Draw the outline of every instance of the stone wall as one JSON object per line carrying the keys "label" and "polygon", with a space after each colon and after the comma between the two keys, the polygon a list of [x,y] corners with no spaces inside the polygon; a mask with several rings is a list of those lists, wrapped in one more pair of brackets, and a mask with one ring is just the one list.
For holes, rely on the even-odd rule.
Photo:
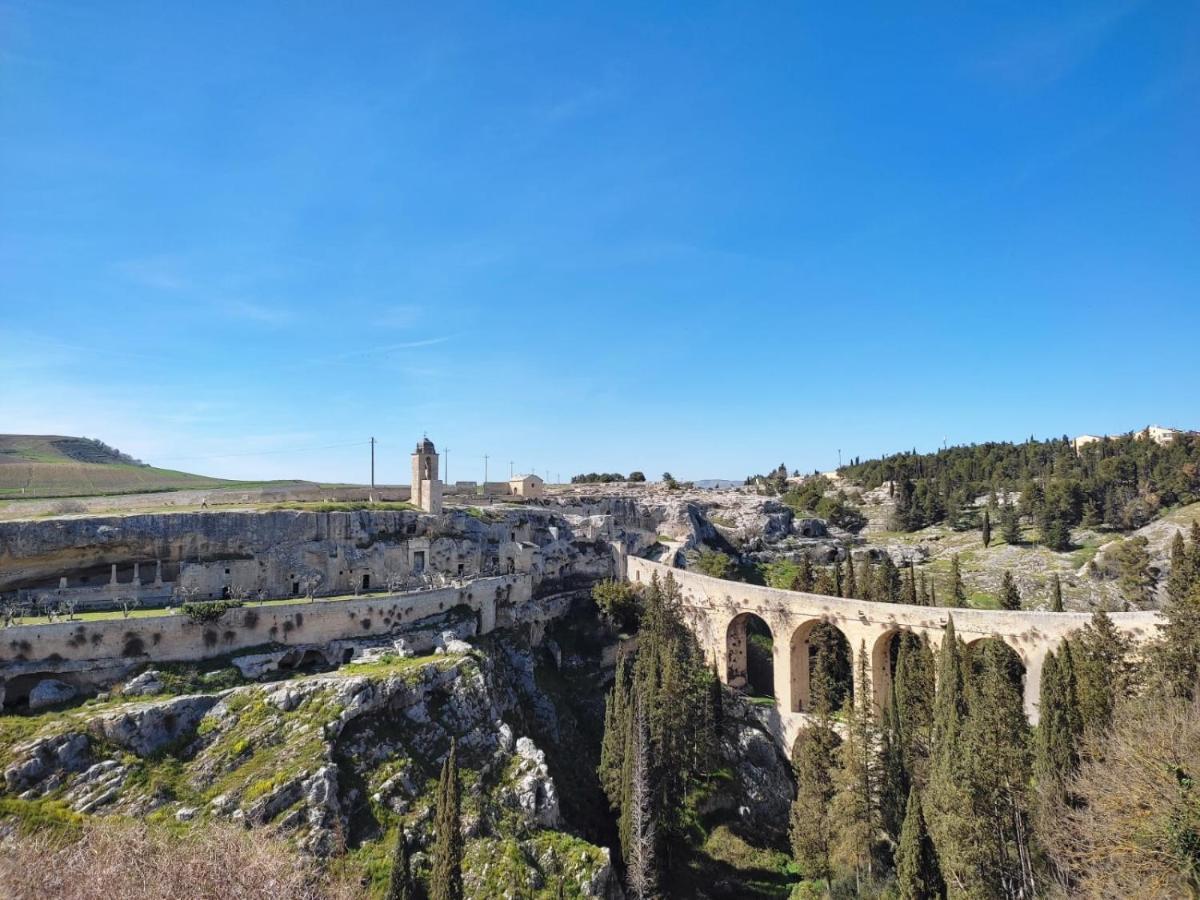
{"label": "stone wall", "polygon": [[344,639],[382,636],[397,628],[462,605],[477,611],[480,634],[495,628],[498,606],[527,603],[532,595],[530,577],[524,574],[477,579],[462,586],[411,594],[392,594],[359,599],[245,606],[228,611],[219,623],[195,624],[182,614],[23,626],[4,630],[0,636],[0,677],[8,670],[27,672],[35,662],[53,664],[118,658],[146,661],[196,661],[266,644],[321,644]]}

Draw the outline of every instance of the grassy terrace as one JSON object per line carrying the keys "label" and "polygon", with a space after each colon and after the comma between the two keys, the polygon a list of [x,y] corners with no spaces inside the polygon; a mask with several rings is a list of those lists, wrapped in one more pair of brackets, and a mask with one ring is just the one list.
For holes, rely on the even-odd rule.
{"label": "grassy terrace", "polygon": [[[131,610],[127,615],[120,610],[88,612],[76,613],[71,621],[60,616],[55,623],[45,616],[28,616],[23,618],[20,625],[14,625],[13,628],[50,624],[62,624],[70,622],[81,622],[163,617],[180,615],[178,607],[170,609],[164,608],[139,608]],[[393,596],[404,596],[385,591],[345,594],[315,597],[311,602],[307,597],[289,597],[246,602],[242,608],[251,609],[276,606],[305,605],[315,602],[322,602],[354,600],[378,600]]]}

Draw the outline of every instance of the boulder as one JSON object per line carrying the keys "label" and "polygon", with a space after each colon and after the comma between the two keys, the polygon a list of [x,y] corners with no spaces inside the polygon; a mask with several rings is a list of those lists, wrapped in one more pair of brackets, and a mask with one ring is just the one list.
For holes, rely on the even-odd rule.
{"label": "boulder", "polygon": [[73,686],[54,679],[47,679],[37,683],[29,693],[29,707],[32,711],[64,703],[73,699],[78,695],[77,689]]}
{"label": "boulder", "polygon": [[122,693],[126,696],[142,696],[162,693],[166,690],[161,678],[161,673],[156,670],[148,670],[127,682],[122,688]]}
{"label": "boulder", "polygon": [[201,719],[221,699],[215,696],[194,695],[179,697],[151,705],[101,716],[91,721],[88,726],[92,734],[143,757],[151,754],[194,733]]}

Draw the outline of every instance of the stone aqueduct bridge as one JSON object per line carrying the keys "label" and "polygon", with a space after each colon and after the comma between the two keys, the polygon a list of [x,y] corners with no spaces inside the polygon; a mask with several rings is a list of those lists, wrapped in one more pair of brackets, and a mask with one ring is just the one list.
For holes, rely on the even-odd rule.
{"label": "stone aqueduct bridge", "polygon": [[[807,721],[809,701],[809,636],[816,623],[829,622],[847,638],[852,654],[856,683],[862,654],[866,653],[871,685],[854,684],[856,694],[865,687],[872,690],[877,710],[890,689],[891,669],[890,643],[902,630],[926,636],[935,650],[940,646],[947,621],[952,613],[957,635],[968,644],[987,638],[1000,638],[1017,653],[1025,669],[1024,705],[1031,722],[1037,723],[1042,666],[1047,653],[1057,648],[1063,638],[1090,622],[1090,614],[959,609],[870,602],[756,586],[706,576],[632,556],[618,556],[618,568],[629,581],[646,584],[656,573],[662,580],[669,572],[680,585],[685,615],[709,658],[714,659],[726,683],[743,686],[746,676],[746,624],[751,615],[760,617],[771,630],[774,648],[774,682],[776,705],[767,723],[788,749]],[[1112,613],[1115,627],[1141,641],[1154,637],[1162,618],[1155,612]]]}

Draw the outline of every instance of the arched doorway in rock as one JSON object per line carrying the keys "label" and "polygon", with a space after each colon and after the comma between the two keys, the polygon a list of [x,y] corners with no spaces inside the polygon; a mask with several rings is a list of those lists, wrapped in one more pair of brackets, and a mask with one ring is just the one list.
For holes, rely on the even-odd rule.
{"label": "arched doorway in rock", "polygon": [[774,672],[774,641],[770,628],[762,618],[752,613],[741,613],[733,618],[728,625],[726,637],[727,659],[726,681],[730,686],[757,697],[775,697]]}
{"label": "arched doorway in rock", "polygon": [[840,629],[828,621],[815,619],[801,625],[793,632],[790,643],[790,661],[792,712],[812,712],[823,702],[827,702],[830,712],[837,711],[853,698],[853,659],[850,644]]}

